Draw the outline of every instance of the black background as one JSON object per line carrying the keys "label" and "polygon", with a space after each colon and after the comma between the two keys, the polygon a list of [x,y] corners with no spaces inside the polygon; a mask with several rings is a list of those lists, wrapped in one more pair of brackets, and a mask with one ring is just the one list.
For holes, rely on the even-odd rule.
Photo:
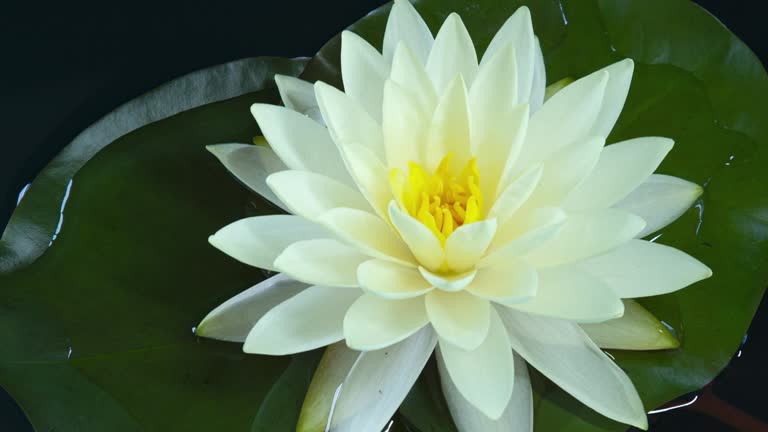
{"label": "black background", "polygon": [[[80,131],[117,106],[165,82],[194,70],[245,57],[269,55],[287,57],[312,56],[325,41],[371,10],[383,4],[383,0],[311,1],[280,1],[216,2],[196,0],[158,0],[152,3],[130,2],[16,2],[0,4],[0,175],[0,227],[4,227],[15,205],[17,194],[53,156]],[[768,319],[763,311],[753,323],[740,357],[736,357],[712,386],[714,393],[729,404],[767,422],[768,398],[760,394],[768,385]],[[768,58],[768,41],[763,14],[756,9],[756,0],[697,0],[701,5],[722,21],[755,51],[765,65]],[[709,407],[693,404],[694,410],[687,408],[651,417],[653,431],[724,431],[739,430],[725,424],[744,419],[726,410],[725,422],[714,420],[699,411],[713,412]],[[0,431],[31,431],[10,398],[0,390]],[[741,430],[768,431],[768,426]]]}

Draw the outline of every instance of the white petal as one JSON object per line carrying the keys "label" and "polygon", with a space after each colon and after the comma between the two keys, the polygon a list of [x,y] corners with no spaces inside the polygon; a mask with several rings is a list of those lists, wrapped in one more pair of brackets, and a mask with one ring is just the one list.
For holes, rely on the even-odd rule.
{"label": "white petal", "polygon": [[252,266],[275,271],[274,261],[285,248],[298,241],[332,237],[331,233],[319,225],[298,216],[286,215],[266,215],[241,219],[226,226],[209,237],[209,242],[218,249],[241,262]]}
{"label": "white petal", "polygon": [[431,121],[425,158],[427,171],[431,172],[436,169],[441,161],[448,153],[452,153],[450,168],[452,172],[460,172],[471,157],[470,138],[470,116],[467,97],[467,92],[463,78],[459,76],[449,84],[440,100]]}
{"label": "white petal", "polygon": [[249,333],[242,349],[247,353],[270,355],[285,355],[312,350],[338,341],[343,338],[342,324],[345,311],[361,296],[361,291],[321,286],[312,286],[273,308],[260,319]]}
{"label": "white petal", "polygon": [[540,109],[544,102],[546,87],[546,70],[542,51],[539,39],[535,37],[535,60],[530,100],[529,102],[532,114]]}
{"label": "white petal", "polygon": [[465,273],[454,275],[438,275],[420,266],[418,269],[422,277],[434,287],[447,292],[454,292],[462,290],[472,282],[477,272],[473,270]]}
{"label": "white petal", "polygon": [[499,228],[486,256],[478,263],[478,267],[485,267],[502,263],[520,256],[545,244],[556,236],[567,219],[566,215],[560,208],[539,208],[514,217]]}
{"label": "white petal", "polygon": [[363,353],[353,367],[342,386],[331,421],[330,432],[355,432],[383,430],[412,387],[433,352],[437,339],[432,328],[426,327],[403,342],[382,350]]}
{"label": "white petal", "polygon": [[490,324],[490,305],[488,301],[474,296],[464,291],[454,292],[447,292],[439,290],[433,290],[426,295],[426,308],[429,320],[441,339],[453,344],[460,348],[467,350],[476,349],[486,338]]}
{"label": "white petal", "polygon": [[387,207],[393,196],[389,181],[389,173],[386,167],[380,159],[368,148],[361,145],[354,144],[350,144],[344,147],[344,159],[355,182],[358,188],[362,193],[379,216],[383,219],[387,219]]}
{"label": "white petal", "polygon": [[461,226],[448,237],[445,244],[445,250],[447,267],[455,272],[462,272],[467,271],[474,267],[485,253],[494,237],[497,227],[496,218],[491,218]]}
{"label": "white petal", "polygon": [[294,280],[281,273],[261,282],[231,298],[207,314],[195,330],[196,335],[209,338],[233,342],[244,342],[249,332],[258,320],[272,308],[306,289],[309,285]]}
{"label": "white petal", "polygon": [[309,117],[320,124],[324,124],[316,99],[313,84],[291,76],[281,75],[275,75],[275,80],[283,103],[286,107]]}
{"label": "white petal", "polygon": [[512,394],[506,408],[499,419],[495,420],[491,419],[466,400],[458,390],[449,375],[442,361],[438,355],[438,364],[443,392],[451,414],[459,432],[475,432],[479,431],[486,432],[533,432],[533,408],[532,391],[526,363],[521,357],[513,353],[514,361],[514,382]]}
{"label": "white petal", "polygon": [[568,209],[579,210],[610,207],[625,197],[647,179],[655,170],[673,146],[673,141],[667,138],[653,137],[642,137],[607,146],[603,150],[593,171],[565,200],[563,206]]}
{"label": "white petal", "polygon": [[416,99],[404,89],[394,82],[387,80],[384,89],[384,101],[383,126],[387,168],[397,168],[407,173],[409,161],[422,162],[423,144],[427,139],[431,118],[420,106]]}
{"label": "white petal", "polygon": [[511,16],[510,16],[491,41],[482,58],[482,65],[491,60],[497,52],[503,48],[507,43],[513,43],[516,57],[518,90],[516,99],[520,102],[528,102],[530,98],[532,81],[534,76],[535,54],[535,41],[529,8],[522,6]]}
{"label": "white petal", "polygon": [[341,61],[342,75],[345,93],[362,105],[374,119],[380,120],[382,112],[383,90],[384,83],[389,73],[389,64],[376,49],[358,35],[349,31],[342,31]]}
{"label": "white petal", "polygon": [[623,245],[605,254],[579,262],[578,266],[608,284],[620,298],[631,298],[661,295],[679,290],[711,276],[712,272],[709,268],[694,258],[679,250],[668,246],[641,240],[631,240]]}
{"label": "white petal", "polygon": [[296,242],[287,248],[276,258],[274,265],[278,270],[286,273],[298,280],[313,284],[343,287],[358,287],[356,273],[358,265],[371,258],[335,240],[329,239],[321,239]]}
{"label": "white petal", "polygon": [[383,55],[387,62],[391,63],[397,47],[401,42],[405,43],[411,49],[422,64],[425,64],[434,42],[434,38],[430,30],[424,21],[408,0],[395,0],[390,13],[385,30],[383,46]]}
{"label": "white petal", "polygon": [[677,349],[681,344],[670,331],[652,314],[636,302],[632,300],[624,300],[625,310],[623,317],[599,323],[580,325],[587,335],[600,347],[604,349],[642,350]]}
{"label": "white petal", "polygon": [[495,217],[500,227],[504,225],[528,199],[536,188],[540,180],[543,173],[543,167],[540,165],[536,165],[527,170],[519,177],[503,189],[494,203],[488,214],[488,218]]}
{"label": "white petal", "polygon": [[529,117],[529,108],[527,104],[521,104],[507,112],[499,111],[489,113],[490,119],[494,124],[494,128],[489,130],[489,134],[483,137],[473,136],[472,143],[476,150],[478,170],[482,173],[480,180],[481,192],[490,199],[498,198],[502,192],[526,170],[514,172],[515,163],[525,143]]}
{"label": "white petal", "polygon": [[593,127],[592,134],[599,136],[608,136],[620,115],[629,91],[634,68],[634,62],[630,59],[625,59],[609,66],[603,69],[609,73],[609,80],[606,88],[602,107]]}
{"label": "white petal", "polygon": [[286,207],[266,185],[266,178],[273,173],[288,169],[271,148],[265,146],[246,144],[220,144],[206,146],[206,149],[219,159],[224,166],[240,181],[252,190],[282,209],[287,211]]}
{"label": "white petal", "polygon": [[439,348],[439,357],[452,381],[463,397],[489,418],[494,420],[500,418],[506,407],[513,392],[514,378],[514,359],[505,327],[495,310],[491,308],[490,315],[490,326],[486,339],[475,350],[466,351],[451,344],[441,342]]}
{"label": "white petal", "polygon": [[327,131],[322,125],[299,113],[284,107],[265,104],[254,104],[250,109],[270,146],[285,164],[292,169],[310,171],[334,178],[343,183],[352,184],[339,152]]}
{"label": "white petal", "polygon": [[443,263],[445,259],[445,253],[440,242],[434,234],[424,225],[420,222],[401,210],[393,200],[389,206],[389,214],[391,222],[399,232],[402,238],[409,247],[419,263],[428,269],[433,271],[438,269]]}
{"label": "white petal", "polygon": [[418,331],[428,323],[423,298],[399,299],[400,300],[385,299],[373,294],[363,294],[349,309],[344,318],[344,336],[348,346],[356,350],[367,351],[382,349],[404,340]]}
{"label": "white petal", "polygon": [[538,274],[535,269],[520,259],[512,258],[506,260],[503,264],[480,269],[471,284],[467,286],[466,290],[476,296],[485,299],[506,304],[517,303],[528,301],[536,295],[538,283]]}
{"label": "white petal", "polygon": [[391,299],[402,299],[420,296],[432,290],[432,285],[424,279],[416,269],[400,265],[387,261],[374,259],[365,262],[358,267],[357,274],[359,283],[362,289],[384,298]]}
{"label": "white petal", "polygon": [[391,226],[379,217],[369,212],[348,208],[337,208],[324,213],[318,218],[318,222],[333,232],[339,237],[362,252],[373,257],[391,261],[408,266],[415,267],[415,260],[407,246],[398,236]]}
{"label": "white petal", "polygon": [[424,65],[425,62],[419,60],[407,44],[401,42],[397,47],[393,61],[389,78],[411,94],[424,113],[432,114],[437,103],[437,95],[431,80],[427,74]]}
{"label": "white petal", "polygon": [[617,318],[623,315],[624,307],[620,299],[607,284],[586,272],[573,267],[558,267],[547,269],[539,270],[538,287],[535,297],[528,302],[507,304],[511,308],[533,314],[585,323],[599,322]]}
{"label": "white petal", "polygon": [[[470,110],[473,114],[472,121],[473,146],[475,145],[499,126],[493,122],[494,118],[493,114],[498,111],[507,112],[517,105],[517,94],[518,90],[517,79],[517,68],[513,43],[509,42],[500,49],[489,62],[483,64],[479,69],[478,75],[469,92]],[[476,150],[473,154],[478,154],[482,151]]]}
{"label": "white petal", "polygon": [[499,313],[507,328],[510,342],[514,351],[522,356],[531,365],[568,393],[602,415],[623,423],[647,429],[647,419],[643,405],[631,381],[623,371],[601,351],[575,323],[553,319],[537,317],[498,307]]}
{"label": "white petal", "polygon": [[306,171],[288,170],[270,175],[266,181],[270,188],[289,209],[293,213],[315,222],[321,214],[333,208],[344,207],[359,209],[364,211],[371,209],[370,205],[359,191],[345,184],[324,175]]}
{"label": "white petal", "polygon": [[467,86],[471,86],[478,71],[478,64],[477,57],[471,37],[458,14],[452,13],[444,22],[436,37],[434,45],[431,50],[426,64],[426,70],[432,81],[438,94],[443,94],[450,82],[454,80],[457,74],[461,74]]}
{"label": "white petal", "polygon": [[538,267],[550,267],[591,257],[604,253],[622,244],[635,237],[645,227],[645,222],[640,218],[630,213],[614,209],[604,209],[581,213],[570,214],[557,235],[525,256],[524,258]]}
{"label": "white petal", "polygon": [[657,174],[653,174],[626,197],[613,206],[615,207],[636,214],[645,220],[647,225],[636,237],[641,238],[656,232],[670,224],[688,210],[703,192],[702,188],[697,184],[675,177]]}

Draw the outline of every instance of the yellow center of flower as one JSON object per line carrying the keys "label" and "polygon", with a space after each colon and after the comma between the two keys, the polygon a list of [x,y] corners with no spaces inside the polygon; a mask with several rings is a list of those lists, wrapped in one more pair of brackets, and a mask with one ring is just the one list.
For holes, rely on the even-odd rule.
{"label": "yellow center of flower", "polygon": [[448,153],[431,175],[418,163],[410,161],[407,175],[397,168],[390,170],[390,183],[395,196],[403,209],[430,229],[442,243],[460,226],[478,221],[482,218],[483,199],[479,186],[479,174],[475,158],[471,158],[458,176],[449,170],[452,153]]}

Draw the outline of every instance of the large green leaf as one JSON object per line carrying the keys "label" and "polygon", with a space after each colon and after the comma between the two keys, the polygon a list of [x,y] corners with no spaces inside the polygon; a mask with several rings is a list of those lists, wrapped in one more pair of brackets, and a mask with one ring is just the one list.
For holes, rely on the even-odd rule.
{"label": "large green leaf", "polygon": [[[612,352],[620,365],[631,375],[648,409],[706,385],[725,366],[739,345],[768,283],[768,172],[764,168],[768,162],[768,106],[768,78],[754,54],[715,18],[688,0],[590,0],[574,1],[416,0],[414,4],[434,33],[450,12],[459,12],[481,54],[498,28],[521,4],[531,8],[535,31],[542,42],[549,84],[566,77],[578,77],[626,57],[636,60],[636,72],[626,105],[608,143],[639,136],[659,135],[674,138],[677,144],[658,172],[679,176],[704,185],[705,193],[696,206],[664,231],[657,241],[681,249],[712,267],[715,277],[671,295],[641,301],[666,323],[672,325],[682,340],[681,349],[659,352]],[[541,398],[536,407],[536,428],[540,431],[623,430],[623,426],[600,417],[543,379],[534,389]],[[310,63],[302,76],[309,80],[323,79],[340,87],[339,37],[329,42]],[[349,27],[379,48],[389,8],[387,4]],[[401,412],[423,428],[434,427],[429,411],[406,406]],[[425,404],[425,389],[416,389],[407,403]]]}

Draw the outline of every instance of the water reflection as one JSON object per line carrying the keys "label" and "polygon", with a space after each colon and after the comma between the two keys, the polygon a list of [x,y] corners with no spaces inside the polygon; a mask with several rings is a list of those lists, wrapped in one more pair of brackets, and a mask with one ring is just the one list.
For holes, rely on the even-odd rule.
{"label": "water reflection", "polygon": [[63,224],[64,216],[64,210],[69,197],[73,181],[74,180],[70,179],[67,185],[65,193],[60,207],[59,218],[58,223],[51,240],[48,246],[50,247],[57,237],[60,231]]}
{"label": "water reflection", "polygon": [[693,399],[688,402],[681,404],[669,407],[659,409],[650,411],[649,410],[648,414],[657,414],[674,410],[686,407],[691,405],[697,401],[699,397],[699,395],[695,395]]}

